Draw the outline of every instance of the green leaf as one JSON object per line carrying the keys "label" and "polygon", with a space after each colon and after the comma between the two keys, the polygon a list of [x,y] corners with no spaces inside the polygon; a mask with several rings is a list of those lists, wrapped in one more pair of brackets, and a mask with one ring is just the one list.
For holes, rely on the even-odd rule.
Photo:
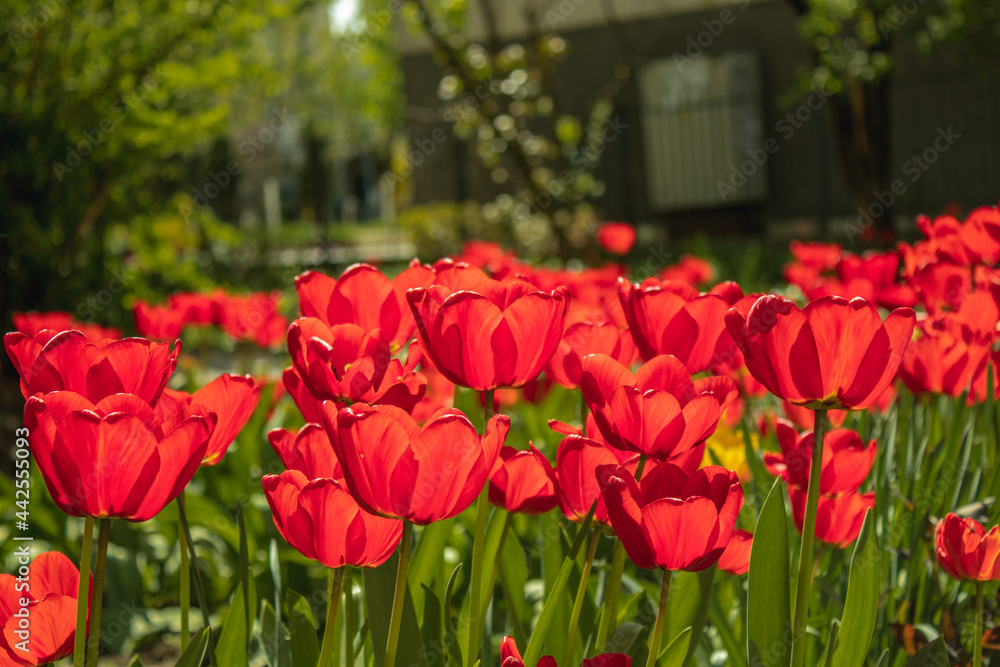
{"label": "green leaf", "polygon": [[881,582],[880,554],[873,530],[873,513],[868,509],[857,543],[851,567],[846,600],[839,635],[851,640],[837,643],[831,663],[832,667],[860,667],[865,663],[876,620]]}
{"label": "green leaf", "polygon": [[685,659],[691,659],[700,642],[707,621],[709,604],[712,596],[712,591],[716,570],[714,566],[700,572],[678,572],[671,583],[668,601],[668,614],[663,633],[663,644],[669,645],[686,631],[690,630],[690,650]]}
{"label": "green leaf", "polygon": [[906,663],[906,667],[949,667],[950,661],[947,649],[941,636],[926,645],[921,649]]}
{"label": "green leaf", "polygon": [[286,594],[286,607],[288,611],[288,617],[292,655],[292,664],[310,667],[317,664],[319,656],[319,644],[317,638],[317,623],[312,609],[307,599],[294,591],[288,590]]}
{"label": "green leaf", "polygon": [[[223,625],[216,651],[219,664],[228,667],[248,666],[249,657],[247,629],[250,623],[250,619],[255,615],[256,600],[255,581],[249,577],[249,589],[248,594],[244,595],[242,582],[238,584],[233,596],[229,612]],[[250,600],[249,607],[245,601]]]}
{"label": "green leaf", "polygon": [[[175,667],[200,667],[204,660],[210,638],[210,628],[205,627],[198,631],[192,639],[191,642],[175,664]],[[143,667],[137,656],[128,667]]]}
{"label": "green leaf", "polygon": [[[382,565],[376,568],[364,570],[364,591],[374,657],[376,667],[382,667],[384,659],[395,588],[395,582],[399,556],[398,552]],[[421,644],[421,638],[408,585],[404,598],[397,655],[413,667],[426,667],[425,651]]]}
{"label": "green leaf", "polygon": [[682,667],[685,663],[692,649],[696,649],[697,645],[693,640],[694,632],[690,626],[676,636],[664,650],[659,655],[657,661],[658,667]]}
{"label": "green leaf", "polygon": [[578,531],[575,539],[553,583],[544,603],[524,654],[524,665],[536,665],[549,630],[557,611],[567,602],[565,593],[570,574],[576,562],[576,558],[589,531],[593,515],[596,507],[596,503],[591,508],[588,514]]}
{"label": "green leaf", "polygon": [[440,567],[440,561],[449,537],[454,529],[454,520],[433,523],[420,529],[412,555],[408,571],[408,582],[411,592],[418,622],[422,624],[424,620],[424,586],[431,588],[437,572]]}
{"label": "green leaf", "polygon": [[748,664],[763,667],[788,667],[790,659],[790,644],[787,640],[791,632],[791,605],[788,525],[781,479],[775,481],[762,507],[755,529],[748,576],[747,612],[748,624]]}
{"label": "green leaf", "polygon": [[292,654],[284,626],[280,624],[273,606],[266,598],[261,605],[260,632],[258,636],[258,654],[261,650],[267,659],[267,663],[273,667],[292,667]]}
{"label": "green leaf", "polygon": [[432,590],[422,583],[424,598],[426,606],[423,621],[420,628],[424,647],[427,647],[426,656],[429,667],[437,667],[444,664],[443,648],[441,644],[441,616],[442,610],[440,601]]}
{"label": "green leaf", "polygon": [[452,618],[452,607],[451,602],[455,584],[459,573],[464,564],[459,563],[450,577],[446,588],[444,604],[444,612],[445,634],[446,644],[449,648],[449,652],[456,665],[463,665],[462,653],[462,649],[456,635],[456,628]]}
{"label": "green leaf", "polygon": [[[143,665],[139,657],[140,656],[136,656],[128,663],[128,667],[143,667]],[[190,645],[189,648],[190,650]]]}
{"label": "green leaf", "polygon": [[529,575],[528,564],[524,549],[516,532],[512,527],[505,541],[501,559],[500,580],[504,590],[505,601],[511,617],[513,635],[518,645],[526,645],[528,634],[525,628],[529,626],[532,619],[532,610],[525,598],[525,589]]}

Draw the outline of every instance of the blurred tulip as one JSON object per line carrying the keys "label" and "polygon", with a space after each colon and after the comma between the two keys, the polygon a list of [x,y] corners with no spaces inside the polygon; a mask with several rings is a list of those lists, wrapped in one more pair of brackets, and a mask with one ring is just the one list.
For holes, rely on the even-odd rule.
{"label": "blurred tulip", "polygon": [[[874,508],[875,493],[866,493],[850,492],[839,496],[819,495],[815,531],[815,538],[835,548],[845,548],[857,539],[863,525],[866,511]],[[793,517],[797,530],[801,533],[803,527],[806,504],[806,490],[795,486],[789,486],[789,497],[791,502]]]}
{"label": "blurred tulip", "polygon": [[148,303],[142,300],[137,300],[133,308],[133,318],[136,329],[141,336],[158,341],[169,341],[179,338],[184,327],[187,323],[187,312],[174,307],[169,303],[157,306]]}
{"label": "blurred tulip", "polygon": [[630,251],[636,240],[636,230],[632,225],[622,222],[608,222],[600,225],[597,232],[597,239],[602,248],[611,253],[617,255],[626,255]]}
{"label": "blurred tulip", "polygon": [[215,414],[198,405],[187,405],[165,420],[159,419],[143,398],[130,394],[112,394],[95,404],[74,392],[61,391],[29,398],[25,410],[25,424],[30,430],[31,451],[56,506],[70,515],[145,521],[158,514],[164,506],[178,496],[194,475],[206,454],[210,437],[217,420]]}
{"label": "blurred tulip", "polygon": [[908,308],[897,309],[883,322],[876,308],[860,297],[849,301],[839,297],[824,297],[812,302],[801,310],[790,300],[772,295],[760,297],[746,312],[735,306],[725,318],[730,333],[743,352],[748,370],[774,394],[794,404],[814,409],[867,409],[878,399],[892,381],[902,360],[914,326],[915,314]]}
{"label": "blurred tulip", "polygon": [[202,406],[217,416],[217,423],[212,433],[202,465],[214,466],[221,461],[227,450],[252,415],[258,403],[260,392],[260,388],[250,376],[237,376],[225,374],[216,378],[192,394],[166,388],[155,408],[155,413],[160,422],[165,422],[187,406],[193,404]]}
{"label": "blurred tulip", "polygon": [[46,330],[50,330],[53,334],[69,330],[79,331],[90,341],[95,342],[107,339],[120,339],[124,335],[120,329],[79,322],[69,312],[56,311],[42,312],[33,311],[24,313],[14,313],[12,319],[15,330],[31,338]]}
{"label": "blurred tulip", "polygon": [[453,383],[479,391],[520,386],[535,378],[549,360],[560,342],[569,298],[565,288],[558,288],[550,293],[541,292],[524,282],[503,283],[493,280],[481,284],[479,293],[467,290],[454,291],[443,284],[409,290],[407,297],[415,318],[422,346],[440,372]]}
{"label": "blurred tulip", "polygon": [[690,475],[670,464],[661,464],[644,474],[640,482],[636,482],[633,475],[621,466],[601,466],[598,471],[602,495],[606,504],[612,526],[630,558],[637,566],[646,569],[697,571],[704,570],[718,561],[730,541],[743,500],[743,491],[736,474],[718,466],[702,468]]}
{"label": "blurred tulip", "polygon": [[[52,551],[36,555],[20,579],[8,574],[0,574],[0,665],[11,667],[44,665],[55,662],[73,653],[80,574],[76,566],[65,555]],[[87,607],[89,623],[89,601]],[[93,582],[91,577],[91,598]]]}
{"label": "blurred tulip", "polygon": [[694,287],[708,283],[715,277],[715,269],[708,261],[691,255],[683,255],[678,263],[666,267],[658,276],[664,281],[683,281]]}
{"label": "blurred tulip", "polygon": [[508,446],[503,446],[500,451],[500,462],[491,476],[489,483],[489,503],[513,513],[535,515],[547,512],[556,506],[555,472],[549,460],[529,442],[529,450],[518,450]]}
{"label": "blurred tulip", "polygon": [[246,295],[227,295],[221,305],[221,324],[226,333],[236,341],[248,341],[265,348],[274,346],[283,341],[289,321],[278,311],[278,303],[282,294],[276,291],[271,293],[253,293]]}
{"label": "blurred tulip", "polygon": [[581,389],[600,431],[612,446],[644,454],[656,459],[667,460],[685,454],[714,432],[720,418],[737,394],[736,384],[729,377],[711,377],[693,381],[682,363],[671,355],[660,355],[645,364],[634,374],[609,356],[597,354],[584,358]]}
{"label": "blurred tulip", "polygon": [[935,531],[935,553],[938,561],[944,571],[951,577],[961,581],[975,581],[979,582],[1000,580],[1000,526],[995,526],[987,532],[981,523],[971,518],[965,518],[950,512],[937,525]]}
{"label": "blurred tulip", "polygon": [[180,340],[176,342],[172,351],[168,343],[153,343],[143,338],[109,339],[93,342],[77,331],[66,331],[52,335],[50,330],[30,338],[20,333],[5,334],[4,343],[7,353],[21,377],[21,393],[26,398],[55,391],[72,391],[95,403],[110,395],[121,393],[134,394],[150,405],[155,405],[176,365],[181,349]]}
{"label": "blurred tulip", "polygon": [[284,539],[306,557],[317,561],[330,568],[338,568],[347,565],[368,568],[377,567],[389,559],[401,540],[403,525],[401,521],[376,516],[364,511],[339,481],[327,478],[310,480],[298,470],[289,470],[277,475],[265,475],[261,481],[277,529]]}
{"label": "blurred tulip", "polygon": [[[826,432],[823,443],[819,493],[827,495],[839,495],[856,491],[861,487],[870,472],[877,453],[876,441],[872,440],[866,445],[855,431],[844,429],[836,429]],[[764,463],[770,473],[803,490],[807,489],[813,446],[813,434],[811,430],[799,434],[791,423],[785,420],[777,420],[776,431],[781,453],[765,452]]]}
{"label": "blurred tulip", "polygon": [[324,425],[345,476],[347,486],[360,505],[370,512],[423,525],[457,515],[476,500],[494,469],[509,428],[509,418],[498,414],[488,421],[485,435],[480,436],[465,415],[454,409],[441,410],[421,427],[409,414],[393,406],[371,406],[357,404],[339,411],[328,401],[324,406]]}

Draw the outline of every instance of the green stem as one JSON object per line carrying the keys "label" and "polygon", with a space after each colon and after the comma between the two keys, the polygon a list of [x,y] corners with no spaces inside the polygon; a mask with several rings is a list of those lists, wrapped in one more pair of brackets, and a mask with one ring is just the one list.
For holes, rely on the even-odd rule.
{"label": "green stem", "polygon": [[[198,562],[193,540],[186,514],[184,495],[183,493],[177,497],[178,509],[181,530],[184,534],[190,563],[194,573],[193,582],[203,622],[204,628],[210,628],[210,611],[208,600],[198,567]],[[209,660],[212,667],[217,667],[217,660],[213,641],[209,642],[207,651]]]}
{"label": "green stem", "polygon": [[[471,583],[469,615],[469,631],[467,661],[468,666],[472,667],[479,658],[482,639],[481,619],[485,615],[482,611],[482,603],[480,599],[482,592],[482,563],[485,539],[486,525],[489,511],[488,488],[488,482],[481,491],[478,499],[471,568]],[[483,392],[484,406],[484,431],[494,413],[494,389],[490,389]]]}
{"label": "green stem", "polygon": [[607,639],[614,628],[617,619],[618,605],[618,599],[624,565],[625,551],[621,540],[616,540],[611,569],[605,584],[602,621],[594,647],[594,654],[607,652]]}
{"label": "green stem", "polygon": [[318,667],[330,667],[331,663],[335,666],[338,658],[332,649],[334,636],[336,632],[336,620],[340,597],[341,588],[345,570],[347,566],[329,570],[328,583],[328,608]]}
{"label": "green stem", "polygon": [[74,642],[74,667],[84,667],[85,661],[85,651],[89,602],[90,580],[94,517],[86,516],[85,520],[82,549],[79,570],[79,578],[76,628]]}
{"label": "green stem", "polygon": [[410,545],[413,525],[409,522],[404,520],[400,554],[398,565],[396,583],[385,656],[384,667],[394,667],[406,589],[407,583],[407,573],[410,556]]}
{"label": "green stem", "polygon": [[586,596],[592,564],[595,556],[601,533],[600,526],[595,525],[591,542],[583,568],[568,627],[566,644],[562,661],[558,664],[570,665],[575,641],[575,635],[584,600]]}
{"label": "green stem", "polygon": [[984,586],[983,582],[976,582],[976,601],[975,634],[973,638],[973,656],[972,667],[981,667],[982,663],[983,620],[984,592]]}
{"label": "green stem", "polygon": [[96,667],[100,645],[101,617],[104,579],[111,522],[111,518],[102,518],[99,522],[99,529],[97,558],[95,567],[94,590],[93,602],[90,621],[91,632],[88,641],[87,664],[92,667]]}
{"label": "green stem", "polygon": [[343,568],[346,570],[342,587],[344,591],[344,610],[345,632],[346,636],[345,643],[345,663],[346,667],[354,667],[355,662],[354,647],[354,638],[357,633],[355,626],[355,611],[354,607],[352,574],[350,568]]}
{"label": "green stem", "polygon": [[636,481],[639,482],[647,460],[646,454],[640,454],[638,464],[636,469],[635,478]]}
{"label": "green stem", "polygon": [[649,654],[646,667],[655,667],[656,665],[659,652],[659,647],[663,630],[664,620],[666,613],[666,606],[672,572],[664,569],[663,574],[659,604],[657,615],[649,647]]}
{"label": "green stem", "polygon": [[800,667],[804,665],[806,646],[806,628],[811,588],[812,570],[814,559],[815,528],[818,503],[824,438],[827,425],[827,411],[823,409],[816,409],[815,416],[813,443],[807,492],[807,500],[803,523],[801,547],[799,557],[794,613],[792,644],[791,667]]}
{"label": "green stem", "polygon": [[[511,523],[513,514],[508,512],[506,516],[499,541],[496,555],[489,579],[488,580],[486,590],[493,591],[495,587],[497,575],[500,567],[501,557],[506,539]],[[490,596],[488,596],[482,601],[481,614],[480,618],[485,618],[490,604]]]}
{"label": "green stem", "polygon": [[183,528],[179,528],[180,572],[180,615],[181,651],[186,650],[190,640],[189,618],[190,600],[190,562],[186,540],[186,535]]}

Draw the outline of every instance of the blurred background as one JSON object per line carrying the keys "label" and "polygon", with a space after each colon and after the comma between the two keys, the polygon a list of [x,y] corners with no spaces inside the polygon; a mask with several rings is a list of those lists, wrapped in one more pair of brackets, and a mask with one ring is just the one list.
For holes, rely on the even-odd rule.
{"label": "blurred background", "polygon": [[500,242],[530,261],[598,261],[595,228],[603,220],[625,220],[640,229],[631,261],[694,251],[715,261],[723,278],[778,276],[788,239],[822,238],[858,250],[915,234],[915,214],[959,213],[997,202],[1000,146],[1000,3],[996,0],[262,0],[3,0],[4,40],[0,61],[0,319],[9,331],[13,311],[61,309],[80,319],[131,330],[131,305],[139,298],[156,302],[175,290],[291,288],[291,277],[309,268],[335,273],[357,260],[392,266],[457,253],[470,238]]}

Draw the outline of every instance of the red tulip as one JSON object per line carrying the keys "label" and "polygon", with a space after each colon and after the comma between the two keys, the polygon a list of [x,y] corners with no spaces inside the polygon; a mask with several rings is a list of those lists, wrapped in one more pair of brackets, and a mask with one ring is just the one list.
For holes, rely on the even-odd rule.
{"label": "red tulip", "polygon": [[[628,654],[616,653],[605,653],[582,661],[582,667],[631,667],[631,658]],[[525,667],[523,660],[513,638],[505,635],[501,643],[501,667]],[[544,655],[538,661],[535,667],[557,667],[556,659],[549,655]]]}
{"label": "red tulip", "polygon": [[278,311],[278,303],[281,297],[280,291],[271,293],[254,293],[246,295],[227,295],[221,305],[221,326],[235,341],[250,341],[261,347],[273,347],[283,340],[289,321]]}
{"label": "red tulip", "polygon": [[297,373],[310,393],[318,399],[394,405],[410,412],[425,393],[426,379],[422,374],[413,371],[419,356],[409,355],[406,367],[392,357],[389,345],[378,330],[370,332],[354,324],[340,324],[328,326],[318,319],[309,317],[296,319],[288,328],[288,350]]}
{"label": "red tulip", "polygon": [[758,299],[746,314],[734,306],[725,318],[730,333],[743,352],[748,370],[774,394],[792,403],[810,408],[865,409],[871,406],[893,380],[913,330],[915,316],[910,308],[897,309],[883,322],[876,308],[860,297],[849,301],[839,297],[824,297],[812,302],[801,311],[792,301],[769,294]]}
{"label": "red tulip", "polygon": [[344,475],[326,431],[321,425],[314,423],[306,423],[295,435],[284,429],[273,429],[268,434],[268,441],[287,469],[302,472],[309,480],[320,478],[343,479]]}
{"label": "red tulip", "polygon": [[567,327],[555,352],[546,367],[546,374],[555,382],[569,389],[575,389],[579,384],[582,368],[582,358],[595,353],[606,354],[626,366],[631,366],[636,356],[636,349],[630,333],[627,329],[623,331],[610,321],[597,324],[590,321],[573,323]]}
{"label": "red tulip", "polygon": [[68,515],[101,518],[121,518],[131,521],[144,521],[153,517],[168,503],[177,497],[194,475],[205,456],[217,416],[200,405],[189,404],[165,421],[161,421],[143,398],[130,394],[113,394],[94,404],[74,392],[60,391],[29,398],[25,409],[25,425],[29,428],[32,454],[55,503]]}
{"label": "red tulip", "polygon": [[733,533],[729,543],[722,554],[718,562],[719,569],[735,575],[742,575],[748,571],[751,552],[753,535],[746,530],[736,529]]}
{"label": "red tulip", "polygon": [[154,340],[163,341],[168,341],[178,339],[186,323],[186,313],[173,307],[169,303],[161,306],[155,306],[141,300],[137,300],[133,308],[133,316],[136,329],[141,336]]}
{"label": "red tulip", "polygon": [[282,382],[291,397],[302,414],[306,422],[318,424],[322,422],[322,400],[316,398],[309,391],[294,367],[288,367],[283,371]]}
{"label": "red tulip", "polygon": [[550,293],[537,291],[527,283],[490,281],[481,285],[482,292],[455,291],[441,284],[410,290],[407,297],[415,318],[422,346],[443,375],[456,384],[481,391],[503,387],[520,386],[535,378],[552,355],[561,340],[569,293],[562,286]]}
{"label": "red tulip", "polygon": [[[871,470],[877,451],[876,441],[872,440],[866,445],[855,431],[847,429],[835,429],[824,434],[819,493],[829,495],[839,495],[855,491],[861,487]],[[804,490],[808,488],[813,442],[813,431],[806,431],[799,434],[791,423],[785,420],[777,420],[776,427],[777,437],[782,453],[764,452],[764,463],[771,474],[780,477],[789,484]]]}
{"label": "red tulip", "polygon": [[601,466],[598,470],[602,495],[606,504],[613,529],[633,562],[640,568],[693,571],[704,570],[717,562],[730,541],[743,500],[743,491],[736,474],[719,466],[706,466],[689,475],[679,468],[670,464],[662,464],[655,467],[637,483],[632,475],[622,466]]}
{"label": "red tulip", "polygon": [[529,450],[518,450],[508,446],[503,446],[500,451],[500,463],[489,479],[489,502],[509,512],[535,515],[547,512],[556,506],[555,472],[551,464],[544,455],[529,443]]}
{"label": "red tulip", "polygon": [[720,418],[739,392],[735,384],[729,377],[710,377],[694,381],[682,363],[671,355],[661,355],[644,364],[635,375],[615,360],[605,355],[597,354],[584,358],[580,388],[602,434],[612,446],[644,454],[656,459],[667,460],[685,454],[714,432]]}
{"label": "red tulip", "polygon": [[[820,495],[817,511],[815,531],[815,538],[836,548],[845,548],[857,539],[863,525],[866,511],[874,508],[875,493],[865,493],[852,492],[837,496]],[[807,491],[790,485],[788,489],[791,503],[793,516],[797,529],[801,533],[804,519]]]}
{"label": "red tulip", "polygon": [[379,330],[395,352],[412,337],[415,324],[406,302],[406,289],[429,286],[435,275],[432,270],[416,262],[391,281],[374,267],[366,264],[356,264],[345,270],[338,280],[309,270],[297,277],[295,283],[303,316],[318,318],[330,327],[340,324],[354,324],[366,330]]}
{"label": "red tulip", "polygon": [[188,292],[181,292],[172,294],[167,297],[167,304],[175,310],[183,313],[187,324],[204,325],[222,325],[223,311],[227,298],[225,292],[218,288],[210,293]]}
{"label": "red tulip", "polygon": [[53,334],[69,330],[79,331],[89,340],[95,342],[107,339],[122,339],[122,330],[115,328],[103,327],[98,325],[82,323],[76,320],[70,313],[58,311],[41,312],[33,311],[25,313],[14,313],[12,317],[15,330],[31,338],[46,330],[50,330]]}
{"label": "red tulip", "polygon": [[709,293],[701,294],[685,283],[672,283],[649,279],[638,285],[619,278],[618,291],[619,297],[637,348],[643,359],[648,360],[660,354],[670,354],[683,361],[690,372],[694,373],[710,369],[714,372],[721,372],[742,366],[742,356],[726,329],[725,319],[727,310],[745,297],[736,283],[729,282],[718,285]]}
{"label": "red tulip", "polygon": [[236,376],[225,374],[216,378],[193,394],[167,388],[156,405],[155,412],[158,419],[164,422],[185,407],[192,404],[199,405],[216,414],[218,421],[212,433],[202,465],[215,465],[220,462],[231,444],[254,412],[259,400],[260,388],[250,376]]}
{"label": "red tulip", "polygon": [[3,340],[8,354],[21,377],[21,392],[24,397],[56,391],[71,391],[84,396],[94,403],[110,395],[121,393],[135,394],[150,405],[155,405],[176,365],[182,346],[178,339],[172,351],[168,343],[155,343],[139,338],[91,342],[79,331],[66,331],[53,335],[53,331],[47,331],[30,338],[20,333],[7,333]]}
{"label": "red tulip", "polygon": [[689,255],[683,255],[678,263],[667,267],[659,273],[659,278],[665,281],[682,281],[694,286],[702,285],[711,282],[715,275],[715,271],[711,264],[705,260]]}
{"label": "red tulip", "polygon": [[366,513],[338,481],[327,478],[310,480],[298,470],[289,470],[277,475],[267,475],[262,478],[262,485],[278,531],[300,553],[331,568],[337,568],[347,565],[370,568],[379,566],[391,556],[401,540],[403,522]]}
{"label": "red tulip", "polygon": [[[23,560],[18,577],[0,573],[0,665],[7,667],[46,665],[72,654],[74,645],[79,579],[78,569],[66,556],[57,552],[45,552],[37,555],[28,566]],[[87,607],[89,623],[89,603]]]}
{"label": "red tulip", "polygon": [[626,255],[631,250],[636,238],[636,231],[634,227],[628,223],[618,222],[608,222],[600,225],[598,229],[597,236],[598,243],[607,251],[613,254],[620,255]]}
{"label": "red tulip", "polygon": [[423,525],[455,516],[472,504],[483,488],[498,461],[499,452],[509,430],[509,418],[498,414],[488,421],[485,435],[480,436],[465,415],[456,410],[441,410],[421,427],[409,414],[393,406],[371,406],[357,404],[339,411],[329,402],[324,404],[324,425],[344,472],[347,486],[360,505],[370,512]]}
{"label": "red tulip", "polygon": [[971,518],[964,518],[950,512],[937,525],[935,531],[935,551],[937,559],[944,571],[950,576],[961,581],[991,581],[1000,580],[1000,526],[995,526],[987,532],[982,524]]}

